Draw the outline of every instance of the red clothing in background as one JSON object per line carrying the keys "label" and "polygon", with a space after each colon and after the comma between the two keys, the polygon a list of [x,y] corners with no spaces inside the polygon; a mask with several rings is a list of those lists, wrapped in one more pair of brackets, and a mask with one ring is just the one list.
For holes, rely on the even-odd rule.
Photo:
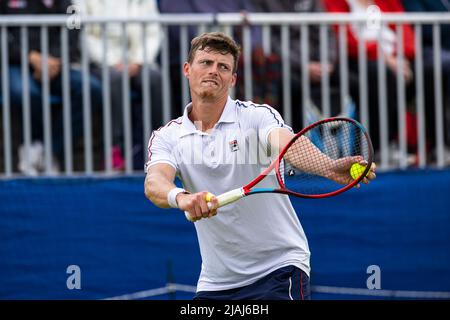
{"label": "red clothing in background", "polygon": [[[406,58],[412,60],[415,55],[415,41],[413,29],[410,24],[402,24],[403,32],[403,41],[404,53]],[[389,13],[404,12],[404,10],[399,0],[373,0],[374,4],[378,6],[381,12]],[[346,0],[323,0],[324,6],[328,12],[339,13],[337,12],[350,13],[350,8]],[[354,33],[350,25],[346,26],[347,31],[348,55],[353,58],[357,58],[358,54],[358,42],[357,37]],[[378,45],[377,41],[366,41],[366,49],[368,60],[377,60],[377,55]],[[389,24],[389,27],[396,33],[396,24]],[[334,26],[335,31],[338,32],[338,26]]]}

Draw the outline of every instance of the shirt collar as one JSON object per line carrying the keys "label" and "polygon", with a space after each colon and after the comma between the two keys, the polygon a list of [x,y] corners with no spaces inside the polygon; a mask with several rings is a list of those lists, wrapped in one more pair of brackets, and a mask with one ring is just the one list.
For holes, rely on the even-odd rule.
{"label": "shirt collar", "polygon": [[[216,125],[220,123],[232,123],[236,122],[236,104],[234,100],[228,97],[225,107],[223,111],[219,120]],[[193,122],[189,119],[188,114],[192,108],[192,102],[185,107],[184,112],[182,118],[182,123],[183,131],[181,136],[198,133],[196,134],[205,134],[198,130],[197,130]]]}

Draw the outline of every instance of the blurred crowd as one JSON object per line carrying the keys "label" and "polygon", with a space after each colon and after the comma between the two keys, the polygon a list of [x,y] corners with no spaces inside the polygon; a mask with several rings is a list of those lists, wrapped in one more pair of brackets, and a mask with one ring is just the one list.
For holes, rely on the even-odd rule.
{"label": "blurred crowd", "polygon": [[[129,98],[133,125],[133,168],[138,171],[143,165],[146,141],[142,139],[142,104],[143,88],[150,93],[152,128],[162,126],[162,89],[161,56],[162,34],[161,26],[156,23],[147,24],[145,32],[146,42],[142,41],[143,28],[135,23],[127,26],[124,38],[121,24],[111,24],[104,31],[100,25],[87,25],[85,31],[90,74],[89,86],[95,136],[101,146],[102,128],[102,117],[104,98],[109,99],[112,125],[112,162],[114,170],[124,170],[124,120],[123,107]],[[376,5],[381,12],[450,12],[450,0],[245,0],[95,0],[0,0],[0,15],[28,14],[66,14],[69,6],[75,4],[84,15],[111,17],[140,17],[157,14],[181,13],[295,13],[330,12],[365,13],[371,5]],[[358,48],[359,40],[364,40],[367,66],[369,126],[375,149],[380,147],[378,74],[379,54],[383,55],[386,66],[387,109],[389,124],[389,141],[394,147],[398,140],[397,87],[398,77],[403,77],[406,89],[406,108],[408,153],[413,154],[417,152],[415,73],[415,38],[413,26],[402,23],[404,59],[397,59],[398,30],[395,24],[376,29],[349,23],[346,27],[349,95],[356,110],[347,116],[357,117],[360,107]],[[42,142],[43,138],[42,111],[43,77],[49,77],[51,100],[54,171],[58,173],[64,160],[62,126],[62,60],[60,27],[48,27],[49,57],[46,61],[48,71],[44,70],[40,27],[30,27],[28,33],[28,71],[26,83],[29,91],[32,125],[32,146],[28,150],[16,145],[17,169],[26,175],[37,175],[42,169]],[[331,25],[327,33],[328,55],[321,64],[319,25],[309,27],[308,46],[309,63],[304,71],[301,62],[301,34],[299,26],[291,26],[289,35],[291,87],[291,100],[294,131],[301,129],[303,121],[302,72],[309,75],[311,102],[320,109],[323,97],[321,82],[324,73],[328,75],[330,86],[331,116],[347,110],[347,106],[341,106],[339,96],[342,87],[339,62],[339,28]],[[281,31],[279,27],[271,27],[271,52],[264,51],[261,26],[251,26],[251,51],[253,102],[266,103],[282,111],[283,100],[281,67],[282,63]],[[434,61],[432,25],[424,24],[423,29],[423,52],[427,149],[429,158],[435,157],[435,105],[433,68],[436,63],[441,63],[444,106],[446,142],[450,146],[448,130],[450,111],[450,25],[441,25],[441,61]],[[70,66],[69,75],[73,141],[82,144],[83,126],[83,76],[80,66],[81,59],[79,30],[70,30]],[[21,63],[21,32],[19,27],[8,27],[9,66],[8,70],[11,110],[16,119],[21,119],[24,85]],[[169,40],[170,88],[172,115],[179,116],[182,104],[182,62],[180,58],[180,31],[178,26],[169,26]],[[244,61],[240,59],[235,97],[245,100],[243,73]],[[105,97],[102,86],[106,62],[110,88],[109,96]],[[242,25],[233,29],[233,35],[242,46]],[[189,40],[198,33],[197,27],[188,27]],[[130,97],[124,96],[124,86],[130,86]],[[107,51],[103,52],[103,36],[107,43]],[[101,170],[105,160],[100,158],[98,166]],[[126,41],[127,53],[124,59],[123,45]],[[24,141],[19,129],[17,141]],[[23,162],[24,157],[36,160]],[[143,68],[145,60],[149,68]]]}

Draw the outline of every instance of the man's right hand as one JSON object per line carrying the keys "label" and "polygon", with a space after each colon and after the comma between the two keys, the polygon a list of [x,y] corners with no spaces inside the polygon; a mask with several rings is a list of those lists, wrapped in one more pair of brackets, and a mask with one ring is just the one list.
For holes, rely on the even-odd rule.
{"label": "man's right hand", "polygon": [[194,222],[199,220],[203,218],[209,218],[215,216],[217,213],[218,202],[216,197],[211,198],[211,211],[209,208],[206,199],[206,195],[209,193],[205,191],[193,194],[179,193],[176,198],[177,203],[180,210],[184,211],[189,213],[192,218]]}

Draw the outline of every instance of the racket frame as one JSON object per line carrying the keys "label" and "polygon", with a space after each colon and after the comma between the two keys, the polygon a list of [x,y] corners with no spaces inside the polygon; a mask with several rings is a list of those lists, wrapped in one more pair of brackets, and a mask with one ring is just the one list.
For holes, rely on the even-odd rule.
{"label": "racket frame", "polygon": [[[243,196],[260,193],[279,193],[304,198],[314,198],[312,199],[324,198],[334,196],[344,192],[356,186],[366,176],[370,169],[373,161],[373,147],[367,131],[359,122],[353,119],[342,117],[333,117],[331,118],[327,118],[316,122],[306,127],[296,134],[282,149],[277,157],[264,172],[259,175],[259,176],[243,187]],[[285,154],[293,143],[303,136],[310,130],[320,125],[334,121],[343,121],[352,123],[358,127],[364,135],[368,144],[369,152],[366,166],[364,171],[357,179],[353,180],[350,184],[346,185],[339,189],[328,193],[312,195],[304,194],[292,191],[286,188],[285,184],[284,184],[280,170],[281,163]],[[280,188],[252,188],[265,178],[274,168]]]}

